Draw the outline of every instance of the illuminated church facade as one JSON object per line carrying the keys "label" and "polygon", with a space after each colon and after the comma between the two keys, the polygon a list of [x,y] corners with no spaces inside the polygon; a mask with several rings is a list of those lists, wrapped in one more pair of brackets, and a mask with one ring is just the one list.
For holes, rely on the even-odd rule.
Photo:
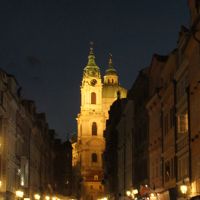
{"label": "illuminated church facade", "polygon": [[112,59],[111,55],[109,59],[108,67],[105,72],[103,79],[101,78],[100,69],[95,62],[95,57],[92,46],[88,57],[88,62],[86,66],[83,71],[83,74],[81,86],[81,103],[80,112],[77,117],[77,140],[75,144],[73,144],[73,166],[79,169],[80,183],[80,193],[81,199],[86,200],[95,200],[102,197],[104,194],[104,187],[102,183],[103,177],[103,154],[105,147],[105,143],[103,133],[106,126],[106,121],[108,118],[108,112],[111,105],[117,98],[126,98],[127,92],[124,88],[120,86],[117,73],[113,66]]}

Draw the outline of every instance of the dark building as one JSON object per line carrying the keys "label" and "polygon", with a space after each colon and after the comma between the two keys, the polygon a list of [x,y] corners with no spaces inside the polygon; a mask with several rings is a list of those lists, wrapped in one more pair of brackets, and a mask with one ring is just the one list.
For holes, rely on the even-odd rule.
{"label": "dark building", "polygon": [[134,112],[133,117],[134,115],[133,124],[133,183],[135,188],[139,188],[140,185],[148,184],[148,114],[146,108],[146,104],[148,99],[149,93],[149,87],[148,68],[144,68],[146,69],[141,70],[137,78],[132,87],[129,91],[128,96],[129,99],[133,100],[134,106]]}
{"label": "dark building", "polygon": [[71,195],[72,185],[72,147],[70,141],[65,141],[67,142],[62,143],[60,139],[56,139],[54,149],[55,149],[54,168],[54,189],[57,194],[61,194],[65,196],[67,196]]}
{"label": "dark building", "polygon": [[109,114],[109,118],[106,123],[106,128],[104,132],[105,142],[106,140],[106,146],[104,154],[104,181],[106,192],[110,194],[112,197],[117,198],[118,194],[118,153],[117,149],[118,145],[118,135],[117,126],[120,120],[122,113],[123,110],[127,102],[127,99],[117,99],[112,105],[110,108]]}

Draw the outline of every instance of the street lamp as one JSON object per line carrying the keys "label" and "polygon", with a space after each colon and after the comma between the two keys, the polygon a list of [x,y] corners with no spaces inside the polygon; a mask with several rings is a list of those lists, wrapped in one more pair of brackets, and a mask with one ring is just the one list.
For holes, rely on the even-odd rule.
{"label": "street lamp", "polygon": [[127,196],[131,196],[131,191],[127,190],[126,193]]}
{"label": "street lamp", "polygon": [[150,194],[150,198],[151,200],[155,200],[159,198],[157,198],[157,193],[153,192],[151,193]]}
{"label": "street lamp", "polygon": [[136,195],[137,193],[138,195],[138,190],[137,189],[133,189],[132,192],[132,194]]}
{"label": "street lamp", "polygon": [[181,185],[180,186],[181,193],[185,195],[187,192],[187,188],[188,190],[187,185],[183,184]]}
{"label": "street lamp", "polygon": [[16,196],[18,199],[23,198],[24,194],[24,192],[20,190],[18,190],[14,193],[16,193]]}
{"label": "street lamp", "polygon": [[40,200],[40,195],[38,194],[34,194],[34,199],[36,200]]}
{"label": "street lamp", "polygon": [[50,197],[49,196],[45,196],[45,200],[50,200]]}
{"label": "street lamp", "polygon": [[186,184],[182,184],[181,186],[180,184],[180,190],[184,197],[186,197],[186,195],[188,188]]}

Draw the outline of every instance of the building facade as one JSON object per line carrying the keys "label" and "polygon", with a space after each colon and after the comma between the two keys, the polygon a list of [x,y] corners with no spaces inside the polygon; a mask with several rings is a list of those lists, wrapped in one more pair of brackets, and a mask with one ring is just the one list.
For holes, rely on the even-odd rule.
{"label": "building facade", "polygon": [[102,184],[103,176],[103,153],[105,148],[105,144],[103,134],[105,128],[106,120],[108,117],[108,112],[109,108],[113,101],[117,99],[117,96],[126,97],[126,90],[119,85],[118,78],[116,71],[113,66],[112,59],[109,59],[109,65],[104,77],[103,82],[102,80],[99,67],[95,64],[95,57],[93,52],[93,48],[91,46],[90,51],[88,58],[88,63],[84,69],[81,87],[81,103],[80,112],[77,118],[77,128],[78,132],[77,139],[77,144],[72,144],[77,148],[73,150],[78,152],[72,154],[78,156],[76,162],[79,167],[80,193],[81,199],[85,199],[89,200],[96,199],[104,195],[104,185]]}
{"label": "building facade", "polygon": [[[12,200],[16,199],[16,191],[20,191],[23,192],[23,197],[33,199],[35,194],[38,194],[42,198],[47,195],[56,195],[54,173],[54,161],[55,153],[54,149],[55,137],[55,130],[50,130],[44,113],[37,113],[34,101],[24,99],[21,95],[21,90],[14,76],[11,75],[0,69],[0,199],[5,200]],[[67,163],[67,152],[71,153],[65,149],[62,153],[66,155],[65,158]]]}

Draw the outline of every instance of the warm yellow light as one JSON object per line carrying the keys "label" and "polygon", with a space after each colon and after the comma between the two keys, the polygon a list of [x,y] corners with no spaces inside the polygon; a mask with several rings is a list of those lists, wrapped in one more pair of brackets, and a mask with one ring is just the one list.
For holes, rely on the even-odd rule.
{"label": "warm yellow light", "polygon": [[138,190],[137,189],[133,189],[132,192],[134,195],[138,194]]}
{"label": "warm yellow light", "polygon": [[19,190],[16,191],[16,196],[22,198],[23,198],[24,194],[24,192]]}
{"label": "warm yellow light", "polygon": [[126,191],[126,195],[129,196],[131,195],[131,193],[128,189],[128,191]]}
{"label": "warm yellow light", "polygon": [[181,193],[186,194],[187,192],[187,188],[188,190],[187,185],[183,185],[185,184],[181,185],[180,186]]}
{"label": "warm yellow light", "polygon": [[39,194],[35,194],[34,197],[34,199],[39,200],[40,199],[40,195]]}
{"label": "warm yellow light", "polygon": [[0,179],[0,189],[2,186],[2,181]]}
{"label": "warm yellow light", "polygon": [[155,197],[155,195],[156,194],[152,193],[151,192],[150,197]]}
{"label": "warm yellow light", "polygon": [[50,197],[49,196],[45,196],[45,200],[50,200]]}
{"label": "warm yellow light", "polygon": [[52,200],[56,200],[57,198],[56,197],[52,197]]}
{"label": "warm yellow light", "polygon": [[24,200],[30,200],[30,198],[24,198]]}

